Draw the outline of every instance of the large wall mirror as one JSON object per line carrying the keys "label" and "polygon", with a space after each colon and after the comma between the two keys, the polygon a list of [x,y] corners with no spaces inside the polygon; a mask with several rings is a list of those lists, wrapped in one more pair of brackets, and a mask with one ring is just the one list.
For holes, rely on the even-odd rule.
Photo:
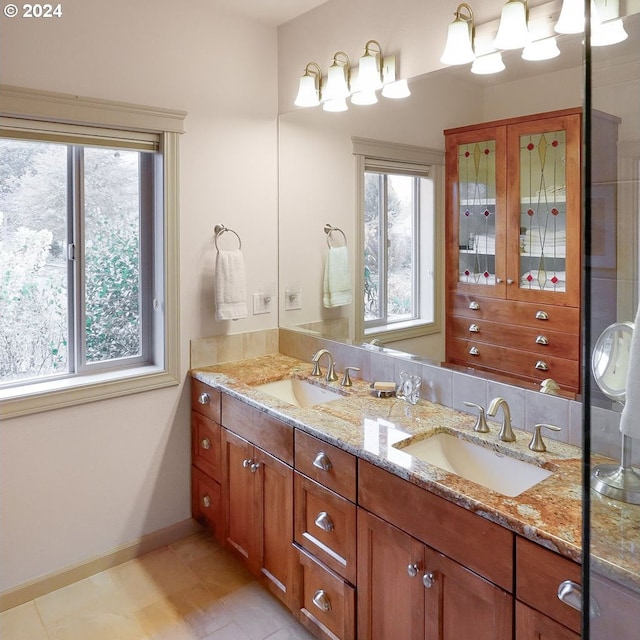
{"label": "large wall mirror", "polygon": [[[363,299],[363,279],[357,266],[364,247],[357,213],[359,180],[353,138],[386,142],[445,152],[444,130],[483,122],[583,106],[584,98],[583,36],[562,36],[558,42],[562,55],[552,60],[531,63],[520,59],[520,52],[504,53],[506,71],[489,76],[471,74],[468,66],[452,67],[408,80],[412,96],[403,100],[381,99],[375,106],[352,106],[344,113],[327,113],[318,108],[296,110],[281,115],[279,125],[279,326],[359,345],[363,340],[358,304],[328,308],[323,305],[323,278],[328,238],[323,229],[328,224],[341,229],[346,237],[354,298]],[[637,93],[638,79],[625,80],[621,74],[636,74],[639,57],[639,14],[626,17],[627,41],[600,50],[594,60],[594,81],[611,85],[595,94],[594,107],[614,116],[619,144],[640,139],[636,118],[630,115],[638,108],[627,100],[630,85]],[[612,211],[613,227],[603,230],[602,281],[615,284],[613,303],[617,321],[630,320],[637,296],[629,290],[629,283],[637,280],[637,223],[631,209]],[[444,293],[445,289],[444,241],[443,224],[437,230],[434,270],[439,330],[423,336],[385,342],[384,347],[440,363],[445,359]],[[622,228],[625,239],[634,238],[633,248],[618,249]],[[442,197],[435,203],[441,222],[445,216]],[[437,168],[437,179],[444,185],[444,165]],[[611,84],[614,73],[620,82]]]}

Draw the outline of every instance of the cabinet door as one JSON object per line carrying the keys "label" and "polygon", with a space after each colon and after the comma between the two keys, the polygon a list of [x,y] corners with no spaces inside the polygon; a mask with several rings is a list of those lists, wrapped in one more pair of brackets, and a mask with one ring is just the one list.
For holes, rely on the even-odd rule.
{"label": "cabinet door", "polygon": [[550,618],[516,600],[516,623],[515,640],[580,640],[580,635],[572,631]]}
{"label": "cabinet door", "polygon": [[458,640],[462,638],[472,638],[476,640],[510,640],[512,636],[513,597],[493,584],[448,558],[427,547],[425,554],[424,571],[421,572],[425,589],[426,599],[425,611],[426,621],[426,637],[430,640]]}
{"label": "cabinet door", "polygon": [[225,538],[227,543],[234,548],[246,559],[253,557],[254,553],[253,541],[255,540],[256,512],[253,487],[254,483],[252,469],[254,448],[250,443],[225,429],[222,428],[223,500],[226,528]]}
{"label": "cabinet door", "polygon": [[580,113],[515,123],[508,127],[507,248],[507,295],[510,299],[576,306],[580,303],[581,227]]}
{"label": "cabinet door", "polygon": [[255,528],[256,541],[254,558],[250,558],[249,566],[257,575],[261,576],[269,589],[289,607],[293,609],[293,583],[295,554],[292,546],[293,538],[293,472],[292,468],[255,446],[253,459],[257,467],[255,474],[254,500],[256,517]]}
{"label": "cabinet door", "polygon": [[425,634],[424,621],[425,590],[421,581],[423,567],[424,545],[405,533],[364,510],[358,509],[357,607],[357,632],[359,640],[388,640],[394,638],[405,640],[422,640]]}
{"label": "cabinet door", "polygon": [[506,293],[505,275],[506,271],[505,245],[506,239],[505,213],[506,197],[506,128],[501,126],[459,130],[446,136],[446,180],[447,244],[448,249],[447,281],[449,288],[462,293],[471,293],[491,297],[504,297]]}

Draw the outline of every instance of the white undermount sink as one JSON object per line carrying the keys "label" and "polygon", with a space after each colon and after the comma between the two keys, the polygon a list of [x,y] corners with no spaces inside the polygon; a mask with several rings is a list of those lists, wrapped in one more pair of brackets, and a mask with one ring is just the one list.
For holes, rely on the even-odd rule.
{"label": "white undermount sink", "polygon": [[506,496],[515,497],[552,475],[552,472],[527,462],[513,458],[447,433],[439,433],[433,436],[403,446],[401,441],[393,446],[419,459]]}
{"label": "white undermount sink", "polygon": [[285,402],[298,407],[304,408],[321,404],[344,397],[338,393],[296,378],[287,378],[278,381],[257,385],[254,388]]}

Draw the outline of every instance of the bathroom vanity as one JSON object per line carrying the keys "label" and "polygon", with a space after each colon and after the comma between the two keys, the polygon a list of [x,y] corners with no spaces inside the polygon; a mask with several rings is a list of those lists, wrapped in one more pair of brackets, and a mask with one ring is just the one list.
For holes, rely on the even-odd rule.
{"label": "bathroom vanity", "polygon": [[[576,639],[580,637],[580,605],[581,450],[549,440],[547,453],[532,453],[527,447],[531,434],[516,429],[516,443],[499,442],[495,423],[488,435],[474,432],[474,417],[424,400],[413,406],[397,399],[372,397],[368,384],[357,380],[348,388],[309,376],[312,365],[278,354],[192,371],[193,513],[245,561],[246,565],[318,638],[371,640],[473,637],[482,640]],[[516,495],[502,495],[403,451],[404,446],[444,432],[551,471],[550,476]],[[294,378],[333,391],[332,395],[306,407],[290,404],[260,388],[263,383]],[[640,571],[626,573],[625,580],[640,583]],[[565,582],[565,603],[558,599],[558,587]],[[615,570],[617,558],[605,559]]]}

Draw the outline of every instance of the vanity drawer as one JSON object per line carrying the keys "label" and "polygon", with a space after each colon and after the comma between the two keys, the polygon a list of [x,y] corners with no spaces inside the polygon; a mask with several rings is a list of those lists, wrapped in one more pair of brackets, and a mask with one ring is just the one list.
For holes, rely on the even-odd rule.
{"label": "vanity drawer", "polygon": [[220,392],[198,380],[191,378],[191,408],[196,411],[215,422],[220,422]]}
{"label": "vanity drawer", "polygon": [[353,584],[356,580],[356,523],[357,513],[355,504],[332,492],[315,482],[296,472],[294,479],[294,538],[297,543],[318,558],[331,569]]}
{"label": "vanity drawer", "polygon": [[224,393],[221,399],[221,424],[230,431],[251,442],[293,467],[294,439],[294,431],[292,427],[245,403]]}
{"label": "vanity drawer", "polygon": [[355,502],[357,494],[357,458],[351,454],[301,431],[297,430],[295,434],[295,469],[351,501]]}
{"label": "vanity drawer", "polygon": [[[578,361],[550,356],[540,352],[536,353],[514,349],[463,339],[450,338],[447,341],[447,360],[452,363],[492,370],[506,374],[510,373],[523,378],[539,382],[547,378],[552,378],[562,387],[566,389],[577,389],[579,385],[580,370]],[[538,362],[543,362],[547,369],[537,369]],[[474,356],[471,351],[475,352]]]}
{"label": "vanity drawer", "polygon": [[196,519],[201,521],[203,520],[213,527],[214,531],[217,533],[222,531],[221,522],[221,485],[196,467],[192,465],[192,516]]}
{"label": "vanity drawer", "polygon": [[301,623],[311,631],[317,637],[327,640],[353,640],[355,636],[355,588],[324,566],[303,550],[298,548],[301,575],[300,579],[299,616]]}
{"label": "vanity drawer", "polygon": [[[580,330],[580,308],[516,301],[506,299],[486,298],[479,295],[459,294],[449,291],[447,308],[448,314],[452,315],[503,323],[521,325],[538,328],[542,331],[556,331],[578,335]],[[479,308],[473,309],[469,307],[475,302]]]}
{"label": "vanity drawer", "polygon": [[199,413],[193,410],[191,414],[192,438],[192,462],[215,480],[219,482],[221,478],[221,436],[220,425]]}
{"label": "vanity drawer", "polygon": [[576,632],[580,632],[581,622],[581,614],[558,598],[558,588],[561,583],[568,580],[581,584],[581,568],[579,564],[560,555],[523,538],[517,537],[516,544],[516,598]]}
{"label": "vanity drawer", "polygon": [[450,316],[447,327],[451,337],[503,346],[533,352],[540,358],[548,356],[554,356],[570,360],[578,360],[580,346],[578,334],[545,330],[545,327],[530,327],[511,323],[506,324],[484,320],[474,320],[460,316]]}

